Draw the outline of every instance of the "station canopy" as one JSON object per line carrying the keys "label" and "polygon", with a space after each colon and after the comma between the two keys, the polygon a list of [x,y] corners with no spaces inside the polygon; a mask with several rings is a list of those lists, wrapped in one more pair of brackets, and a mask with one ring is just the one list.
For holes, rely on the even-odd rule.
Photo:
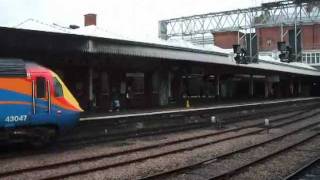
{"label": "station canopy", "polygon": [[49,24],[33,19],[29,19],[24,22],[14,27],[0,27],[0,40],[1,38],[0,48],[1,52],[38,53],[36,52],[73,53],[100,54],[109,54],[133,56],[155,58],[173,60],[179,60],[203,63],[209,63],[250,68],[272,71],[290,73],[303,75],[320,76],[320,72],[317,69],[305,64],[296,62],[294,63],[283,63],[279,60],[268,56],[259,56],[259,63],[255,64],[249,64],[245,65],[236,63],[233,58],[233,53],[231,49],[223,49],[212,45],[204,47],[195,46],[189,42],[181,40],[162,40],[157,38],[137,39],[113,33],[93,25],[74,29],[53,24]]}

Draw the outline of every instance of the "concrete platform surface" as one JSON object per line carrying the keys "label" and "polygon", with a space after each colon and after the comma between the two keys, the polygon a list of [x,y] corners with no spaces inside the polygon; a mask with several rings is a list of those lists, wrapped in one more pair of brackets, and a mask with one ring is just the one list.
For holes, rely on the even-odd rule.
{"label": "concrete platform surface", "polygon": [[246,101],[242,100],[224,101],[223,100],[216,102],[209,104],[211,105],[205,104],[199,104],[193,105],[189,108],[183,107],[169,107],[150,109],[146,109],[120,110],[119,112],[97,113],[84,113],[79,121],[97,120],[104,119],[109,119],[126,118],[130,117],[149,116],[176,113],[188,112],[206,110],[213,110],[233,108],[251,106],[268,105],[295,102],[300,102],[312,100],[320,100],[320,97],[302,97],[300,98],[291,98],[267,100],[263,99],[257,100],[259,99],[247,99]]}

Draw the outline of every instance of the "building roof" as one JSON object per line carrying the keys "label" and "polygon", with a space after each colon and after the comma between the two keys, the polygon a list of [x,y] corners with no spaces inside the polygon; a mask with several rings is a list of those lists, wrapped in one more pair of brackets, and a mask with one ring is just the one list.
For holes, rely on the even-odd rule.
{"label": "building roof", "polygon": [[[233,54],[231,49],[223,49],[212,45],[203,47],[196,46],[188,42],[181,40],[171,40],[167,41],[153,38],[154,39],[137,39],[110,32],[102,28],[95,26],[89,26],[73,29],[55,24],[49,24],[33,19],[29,19],[12,28],[4,27],[0,28],[0,35],[2,30],[7,31],[25,31],[31,33],[49,34],[51,35],[62,36],[66,39],[71,37],[73,38],[63,44],[65,48],[70,48],[73,50],[80,50],[89,53],[99,53],[118,54],[166,59],[210,63],[250,68],[272,71],[315,76],[320,76],[320,71],[308,65],[300,63],[285,63],[275,60],[271,57],[259,56],[259,63],[255,64],[249,64],[245,65],[236,63],[233,59]],[[55,42],[49,47],[50,49],[61,48],[61,44],[56,44],[59,42]],[[42,46],[46,46],[45,42]]]}
{"label": "building roof", "polygon": [[213,45],[210,47],[200,47],[193,44],[189,42],[182,40],[173,39],[168,41],[157,38],[140,38],[138,39],[134,37],[130,37],[111,32],[107,30],[94,25],[80,27],[77,29],[73,29],[55,24],[50,24],[42,22],[38,20],[32,19],[28,19],[13,28],[40,31],[51,32],[68,34],[88,36],[103,38],[113,39],[117,40],[121,40],[137,42],[153,44],[176,47],[185,48],[196,50],[210,51],[228,54],[230,50],[226,50]]}

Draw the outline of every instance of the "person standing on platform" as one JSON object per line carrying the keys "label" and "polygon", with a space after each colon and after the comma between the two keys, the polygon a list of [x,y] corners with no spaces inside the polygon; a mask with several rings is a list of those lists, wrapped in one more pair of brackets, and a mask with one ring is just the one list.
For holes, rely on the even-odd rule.
{"label": "person standing on platform", "polygon": [[112,88],[111,99],[112,100],[111,103],[111,109],[109,110],[110,112],[115,111],[119,111],[120,109],[120,97],[119,93],[116,88]]}
{"label": "person standing on platform", "polygon": [[131,85],[130,87],[129,85],[126,91],[125,97],[126,101],[127,109],[131,108],[131,100],[133,97]]}

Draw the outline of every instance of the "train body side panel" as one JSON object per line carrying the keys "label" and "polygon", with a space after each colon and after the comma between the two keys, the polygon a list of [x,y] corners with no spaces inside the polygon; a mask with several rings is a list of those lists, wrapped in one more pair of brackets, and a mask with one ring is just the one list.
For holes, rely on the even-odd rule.
{"label": "train body side panel", "polygon": [[75,111],[70,110],[70,108],[65,108],[60,104],[64,104],[64,98],[57,99],[52,96],[51,112],[49,114],[48,107],[48,100],[35,98],[35,113],[33,112],[32,85],[32,81],[25,78],[0,78],[0,129],[6,129],[22,127],[28,127],[46,125],[53,125],[57,127],[62,131],[66,130],[75,126],[79,118],[79,113]]}
{"label": "train body side panel", "polygon": [[0,78],[0,128],[6,128],[18,126],[22,126],[28,124],[30,120],[30,116],[32,112],[32,83],[25,78]]}
{"label": "train body side panel", "polygon": [[53,132],[49,130],[56,127],[59,132],[62,132],[74,127],[79,120],[80,113],[82,110],[78,103],[59,77],[50,70],[46,68],[33,63],[25,64],[26,72],[25,76],[17,76],[16,71],[11,72],[9,68],[8,73],[0,77],[0,140],[12,139],[16,137],[31,137],[30,135],[42,134],[44,131]]}

